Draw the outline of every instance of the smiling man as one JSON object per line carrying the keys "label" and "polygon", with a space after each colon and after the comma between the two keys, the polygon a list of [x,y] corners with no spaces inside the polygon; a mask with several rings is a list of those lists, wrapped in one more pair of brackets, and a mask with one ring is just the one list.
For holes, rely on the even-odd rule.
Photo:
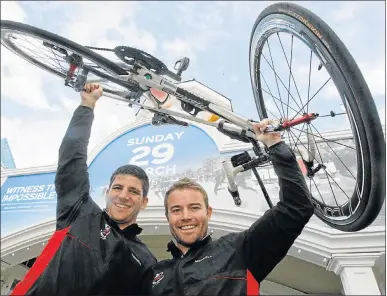
{"label": "smiling man", "polygon": [[231,233],[213,241],[208,233],[208,224],[212,214],[212,209],[209,205],[207,193],[199,184],[188,179],[183,179],[176,183],[167,191],[164,202],[165,212],[174,241],[169,242],[168,248],[174,259],[161,261],[148,269],[143,284],[147,294],[156,295],[259,295],[259,285],[265,278],[284,257],[313,214],[314,209],[310,199],[310,193],[295,156],[288,146],[282,141],[279,133],[263,133],[270,121],[266,119],[260,123],[255,124],[254,129],[258,139],[268,147],[273,166],[278,176],[280,191],[280,200],[277,205],[269,210],[246,230],[241,232]]}
{"label": "smiling man", "polygon": [[90,186],[87,163],[87,149],[94,117],[93,111],[97,101],[103,94],[102,88],[97,84],[87,84],[81,95],[81,104],[75,111],[59,151],[59,160],[55,183],[58,198],[57,203],[57,220],[56,231],[43,251],[25,277],[14,289],[12,295],[137,295],[141,293],[141,287],[140,283],[145,269],[157,261],[148,249],[136,236],[142,231],[136,223],[138,213],[147,206],[148,201],[147,196],[149,189],[149,179],[144,170],[134,165],[125,165],[117,169],[111,177],[109,186],[106,192],[106,209],[102,211],[89,195]]}

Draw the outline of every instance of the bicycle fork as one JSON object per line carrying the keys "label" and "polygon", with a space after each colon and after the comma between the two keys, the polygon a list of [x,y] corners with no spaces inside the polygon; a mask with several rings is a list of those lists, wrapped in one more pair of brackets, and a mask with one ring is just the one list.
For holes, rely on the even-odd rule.
{"label": "bicycle fork", "polygon": [[[257,167],[263,164],[270,162],[270,157],[260,146],[256,139],[249,137],[248,140],[252,143],[254,152],[256,157],[252,158],[247,151],[243,152],[242,154],[234,155],[231,160],[223,161],[223,168],[225,172],[229,186],[228,185],[228,190],[234,200],[235,205],[239,207],[243,203],[239,195],[238,187],[234,178],[239,173],[251,169],[255,176],[264,196],[269,208],[274,207],[262,180],[258,172]],[[309,122],[317,118],[319,114],[313,113],[309,113],[294,119],[284,121],[277,125],[269,125],[265,132],[279,132],[302,123]],[[235,127],[229,130],[227,129],[227,125],[222,125],[222,129],[217,128],[226,134],[232,133],[231,136],[243,138],[246,134],[246,131],[239,129],[235,129]],[[312,159],[307,159],[308,169],[308,177],[312,177],[324,165],[320,165],[314,170],[309,166],[312,166],[314,156],[311,155]],[[309,134],[308,135],[308,141],[310,141]],[[302,155],[301,156],[304,162],[305,161]]]}

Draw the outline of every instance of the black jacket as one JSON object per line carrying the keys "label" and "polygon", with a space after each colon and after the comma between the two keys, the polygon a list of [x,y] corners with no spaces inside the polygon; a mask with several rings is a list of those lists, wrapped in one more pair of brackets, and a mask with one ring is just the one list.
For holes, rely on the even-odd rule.
{"label": "black jacket", "polygon": [[278,263],[282,260],[313,214],[314,209],[310,200],[310,193],[297,162],[294,154],[285,143],[281,142],[269,148],[273,165],[279,179],[280,193],[280,200],[276,206],[269,210],[248,229],[242,232],[228,234],[214,241],[208,236],[191,248],[184,256],[172,241],[168,244],[168,248],[174,259],[161,261],[149,268],[144,279],[144,286],[148,294],[159,295],[258,295],[259,285]]}
{"label": "black jacket", "polygon": [[60,295],[115,294],[136,295],[141,292],[139,284],[145,269],[157,261],[148,248],[136,237],[142,230],[134,223],[121,231],[118,226],[92,199],[89,194],[90,187],[87,164],[87,150],[94,114],[89,107],[79,106],[75,111],[59,151],[59,162],[55,182],[58,199],[57,204],[57,230],[24,279],[14,289],[13,294],[42,295]]}

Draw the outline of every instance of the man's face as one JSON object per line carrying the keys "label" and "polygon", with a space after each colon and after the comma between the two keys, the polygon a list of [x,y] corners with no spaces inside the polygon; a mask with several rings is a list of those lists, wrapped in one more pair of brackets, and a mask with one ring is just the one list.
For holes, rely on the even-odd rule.
{"label": "man's face", "polygon": [[134,176],[128,175],[117,175],[114,180],[111,186],[108,190],[106,195],[108,212],[111,218],[118,222],[124,222],[123,224],[119,224],[121,228],[123,228],[135,222],[138,214],[140,210],[145,208],[148,202],[148,198],[143,196],[143,188],[141,180]]}
{"label": "man's face", "polygon": [[208,226],[208,222],[212,213],[212,208],[210,207],[206,208],[202,193],[194,189],[186,188],[184,189],[179,189],[174,191],[169,195],[167,204],[168,210],[168,217],[170,229],[172,234],[179,243],[179,241],[186,245],[190,245],[203,238],[207,234]]}

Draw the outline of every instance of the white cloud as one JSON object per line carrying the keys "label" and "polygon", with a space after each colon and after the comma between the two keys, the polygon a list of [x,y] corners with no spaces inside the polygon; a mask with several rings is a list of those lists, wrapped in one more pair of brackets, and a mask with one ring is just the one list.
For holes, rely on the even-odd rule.
{"label": "white cloud", "polygon": [[62,111],[65,111],[66,113],[66,117],[67,115],[69,119],[71,117],[75,109],[76,109],[80,102],[79,99],[75,99],[76,94],[75,96],[74,94],[74,98],[71,99],[65,96],[62,96],[59,100],[62,106]]}
{"label": "white cloud", "polygon": [[381,95],[384,96],[385,94],[386,77],[385,74],[385,61],[380,60],[379,62],[373,63],[366,61],[357,62],[359,67],[373,96]]}
{"label": "white cloud", "polygon": [[66,17],[68,24],[63,27],[62,33],[65,37],[70,39],[83,45],[112,48],[119,45],[127,45],[140,48],[150,53],[154,53],[157,46],[156,38],[149,32],[138,27],[133,20],[136,13],[141,13],[141,5],[137,2],[126,2],[122,1],[118,2],[108,1],[110,2],[94,2],[90,10],[90,2],[68,2],[67,7],[72,7],[66,11]]}
{"label": "white cloud", "polygon": [[341,2],[338,8],[334,10],[333,9],[332,16],[334,20],[335,21],[340,22],[347,21],[355,19],[357,13],[359,13],[367,4],[366,2],[356,1],[352,1],[350,2]]}
{"label": "white cloud", "polygon": [[[205,3],[203,2],[194,2],[188,1],[180,4],[178,8],[179,12],[178,23],[183,24],[189,27],[199,30],[212,30],[223,25],[224,21],[223,17],[221,15],[222,10],[216,9],[217,5],[213,5],[213,3],[209,2]],[[207,6],[212,3],[211,7]]]}
{"label": "white cloud", "polygon": [[[80,100],[79,93],[74,92],[74,96],[70,98],[65,95],[63,83],[51,74],[47,73],[10,52],[2,46],[1,80],[2,92],[2,100],[8,98],[33,110],[49,110],[59,115],[52,120],[42,117],[37,118],[36,113],[30,113],[31,116],[23,117],[12,117],[2,116],[2,137],[7,137],[14,155],[17,167],[21,168],[26,167],[56,164],[57,160],[58,149],[74,111],[79,104]],[[96,46],[111,47],[127,44],[151,52],[156,50],[156,39],[148,32],[139,28],[131,19],[140,7],[137,3],[129,2],[108,3],[95,2],[90,12],[90,3],[83,2],[69,3],[60,21],[66,20],[66,25],[63,32],[54,32],[78,42]],[[93,124],[89,147],[89,152],[105,138],[118,129],[134,120],[133,110],[122,103],[103,96],[98,103],[95,112],[95,119]],[[48,80],[51,88],[55,88],[56,100],[55,106],[50,106],[44,92]],[[109,39],[107,33],[116,30],[124,34],[123,36],[115,35]],[[48,4],[47,9],[53,12],[61,7],[55,4]],[[117,17],[106,18],[106,14]]]}
{"label": "white cloud", "polygon": [[46,80],[51,80],[60,83],[60,79],[54,79],[51,74],[45,73],[45,71],[40,69],[21,58],[2,46],[1,49],[1,95],[19,104],[30,108],[34,110],[49,110],[52,108],[47,99],[44,92],[43,83]]}
{"label": "white cloud", "polygon": [[239,77],[237,75],[233,74],[230,75],[230,80],[235,83],[237,83],[239,81]]}
{"label": "white cloud", "polygon": [[107,137],[113,133],[117,130],[131,123],[135,120],[135,116],[132,108],[128,107],[124,102],[117,101],[103,96],[98,102],[94,111],[95,115],[89,147],[89,151],[90,151]]}
{"label": "white cloud", "polygon": [[[261,11],[271,4],[273,4],[273,2],[269,1],[229,1],[231,2],[227,2],[231,6],[229,9],[230,15],[238,21],[251,20],[255,21]],[[252,29],[253,24],[252,22],[251,27]]]}
{"label": "white cloud", "polygon": [[18,2],[19,1],[1,1],[1,19],[4,20],[10,20],[19,22],[23,22],[25,19],[26,14],[20,6]]}
{"label": "white cloud", "polygon": [[11,148],[17,168],[21,168],[34,166],[49,165],[56,163],[59,146],[66,129],[67,122],[64,120],[46,120],[42,118],[38,120],[33,120],[21,117],[7,117],[1,116],[1,132],[2,136],[7,138]]}
{"label": "white cloud", "polygon": [[382,125],[386,124],[385,123],[386,118],[385,117],[385,107],[381,107],[383,108],[379,108],[378,111],[378,112]]}
{"label": "white cloud", "polygon": [[[152,33],[138,26],[135,21],[135,17],[141,17],[150,6],[136,2],[67,2],[49,1],[34,12],[43,15],[47,13],[61,13],[52,25],[54,32],[83,45],[88,45],[112,48],[118,45],[128,45],[144,50],[165,61],[175,62],[179,58],[187,56],[193,61],[201,54],[205,54],[208,49],[230,33],[227,28],[228,23],[234,22],[238,25],[244,22],[250,31],[257,16],[270,2],[213,2],[207,4],[209,9],[203,9],[203,3],[185,2],[181,5],[181,14],[176,14],[176,21],[180,21],[183,35],[179,35],[179,28],[173,29],[176,33],[160,32],[166,36],[159,45]],[[2,102],[6,97],[35,111],[49,110],[57,117],[52,120],[45,117],[39,117],[33,111],[30,117],[19,118],[2,116],[2,136],[8,137],[18,167],[52,164],[56,163],[58,149],[73,112],[79,103],[79,94],[74,92],[71,96],[65,95],[63,83],[59,80],[13,55],[4,51],[2,46],[1,69],[2,85]],[[133,112],[121,102],[102,97],[95,110],[95,120],[93,125],[89,148],[92,149],[111,133],[134,120]],[[380,64],[369,62],[370,57],[366,57],[361,68],[373,94],[384,94],[385,74]],[[2,18],[25,21],[26,14],[17,2],[2,1]],[[337,17],[343,20],[354,20],[359,10],[357,3],[356,9],[348,8],[347,15],[336,13]],[[53,89],[57,95],[55,106],[50,105],[44,91],[46,87],[47,93]],[[299,89],[306,90],[308,79],[305,79],[305,68],[299,73],[301,81],[296,83],[307,83]],[[113,53],[97,52],[112,59]],[[271,99],[271,105],[266,106],[277,110]],[[48,80],[51,84],[49,90],[45,84]],[[379,109],[379,113],[384,115],[384,107]],[[284,69],[287,69],[286,61],[282,60]],[[342,10],[349,3],[340,6]],[[231,74],[229,80],[236,80]],[[51,30],[43,25],[42,29]],[[327,88],[326,93],[334,90]],[[188,27],[188,34],[183,25]],[[274,84],[272,91],[277,89]],[[158,28],[152,28],[157,33]],[[235,77],[240,77],[237,71]],[[288,79],[283,79],[286,85]],[[43,18],[38,21],[44,23]],[[357,22],[350,22],[350,26]],[[359,20],[358,26],[362,26]]]}
{"label": "white cloud", "polygon": [[[80,101],[75,95],[74,98],[61,97],[60,101],[63,107],[61,111],[68,111],[59,119],[48,120],[43,118],[36,119],[19,117],[1,117],[1,131],[2,137],[7,137],[18,168],[47,165],[53,165],[57,163],[58,151],[61,142],[72,116]],[[134,120],[134,115],[130,108],[110,99],[102,97],[97,104],[94,112],[95,114],[89,145],[89,151],[111,134],[120,128],[128,124]],[[115,105],[120,104],[120,106]]]}
{"label": "white cloud", "polygon": [[187,56],[194,61],[197,55],[197,52],[205,52],[210,46],[215,45],[219,39],[229,36],[228,32],[224,30],[225,21],[223,16],[225,9],[218,9],[227,7],[217,2],[183,2],[178,5],[178,9],[177,24],[192,30],[187,36],[187,38],[179,38],[169,41],[164,41],[162,47],[165,51],[166,58],[179,54],[180,57]]}
{"label": "white cloud", "polygon": [[190,63],[196,60],[196,55],[194,52],[192,45],[188,42],[179,38],[177,38],[171,41],[167,41],[162,44],[162,48],[165,53],[163,57],[163,60],[170,69],[173,68],[175,62],[180,59],[184,57],[189,57],[190,59]]}

